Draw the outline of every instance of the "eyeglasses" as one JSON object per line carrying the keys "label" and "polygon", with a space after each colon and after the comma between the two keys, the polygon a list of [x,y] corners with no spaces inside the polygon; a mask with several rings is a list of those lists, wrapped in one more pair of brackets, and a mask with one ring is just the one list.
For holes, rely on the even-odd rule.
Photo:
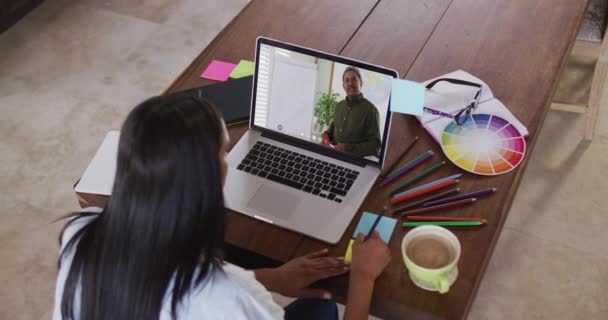
{"label": "eyeglasses", "polygon": [[423,108],[424,111],[429,113],[443,117],[450,118],[454,119],[457,125],[462,126],[470,116],[473,110],[478,106],[480,97],[483,85],[463,80],[447,78],[441,78],[437,79],[426,85],[426,89],[431,89],[438,83],[442,81],[460,85],[470,86],[478,88],[473,101],[454,115],[426,107]]}

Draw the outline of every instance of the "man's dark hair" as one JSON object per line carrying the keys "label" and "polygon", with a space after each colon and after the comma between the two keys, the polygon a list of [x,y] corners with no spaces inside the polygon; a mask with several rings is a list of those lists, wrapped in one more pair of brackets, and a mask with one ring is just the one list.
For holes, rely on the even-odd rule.
{"label": "man's dark hair", "polygon": [[358,68],[350,66],[349,66],[344,70],[342,78],[344,82],[344,77],[347,72],[351,71],[355,73],[360,81],[362,86],[363,82],[362,79],[361,74]]}

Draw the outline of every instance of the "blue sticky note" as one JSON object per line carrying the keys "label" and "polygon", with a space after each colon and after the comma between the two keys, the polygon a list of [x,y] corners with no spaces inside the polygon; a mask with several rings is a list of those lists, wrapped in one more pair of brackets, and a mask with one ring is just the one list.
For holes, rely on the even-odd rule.
{"label": "blue sticky note", "polygon": [[423,113],[425,86],[416,82],[400,79],[392,79],[392,87],[390,101],[390,108],[392,112],[421,116]]}
{"label": "blue sticky note", "polygon": [[[397,221],[396,219],[384,216],[383,216],[378,223],[375,230],[379,232],[381,238],[387,243],[388,243],[390,239]],[[353,234],[354,239],[360,233],[367,234],[372,226],[378,215],[371,213],[367,212],[363,212],[360,220]]]}

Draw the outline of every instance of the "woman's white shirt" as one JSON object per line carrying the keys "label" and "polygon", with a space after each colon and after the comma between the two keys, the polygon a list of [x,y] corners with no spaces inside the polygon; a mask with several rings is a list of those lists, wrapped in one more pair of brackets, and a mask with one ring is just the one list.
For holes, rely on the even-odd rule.
{"label": "woman's white shirt", "polygon": [[[227,263],[221,268],[210,272],[200,284],[185,295],[178,305],[178,320],[223,319],[284,319],[284,310],[273,301],[271,294],[261,283],[256,280],[253,272],[245,270],[232,264]],[[61,300],[65,283],[73,257],[74,245],[71,251],[65,255],[61,263],[56,286],[53,320],[61,320]],[[62,252],[64,246],[74,235],[79,230],[95,218],[95,216],[79,218],[65,230],[62,240]],[[172,284],[170,284],[165,295],[160,317],[161,320],[171,320],[171,292]],[[101,212],[101,208],[88,208],[82,211],[91,212]],[[79,295],[77,291],[75,309],[79,304]],[[74,314],[78,315],[78,308]]]}

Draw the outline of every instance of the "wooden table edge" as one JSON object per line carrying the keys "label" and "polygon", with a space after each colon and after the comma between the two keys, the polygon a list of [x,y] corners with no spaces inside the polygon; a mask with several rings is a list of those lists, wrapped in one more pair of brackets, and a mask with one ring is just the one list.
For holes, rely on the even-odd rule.
{"label": "wooden table edge", "polygon": [[551,89],[545,98],[544,106],[538,127],[533,134],[531,143],[528,147],[527,157],[524,157],[522,169],[517,172],[508,194],[506,204],[501,211],[499,225],[490,245],[489,252],[482,262],[480,276],[476,277],[471,298],[464,311],[462,319],[466,319],[469,313],[471,307],[475,299],[482,280],[495,249],[497,243],[504,228],[504,225],[509,214],[514,201],[514,197],[519,189],[520,184],[524,174],[528,167],[528,163],[532,155],[532,153],[538,140],[538,136],[542,128],[547,115],[550,109],[552,98],[555,94],[559,83],[559,77],[563,72],[575,42],[578,31],[579,30],[590,2],[589,0],[586,8],[579,17],[579,26],[576,30],[572,30],[570,36],[571,39],[567,49],[561,57],[558,72],[558,76],[553,83]]}

